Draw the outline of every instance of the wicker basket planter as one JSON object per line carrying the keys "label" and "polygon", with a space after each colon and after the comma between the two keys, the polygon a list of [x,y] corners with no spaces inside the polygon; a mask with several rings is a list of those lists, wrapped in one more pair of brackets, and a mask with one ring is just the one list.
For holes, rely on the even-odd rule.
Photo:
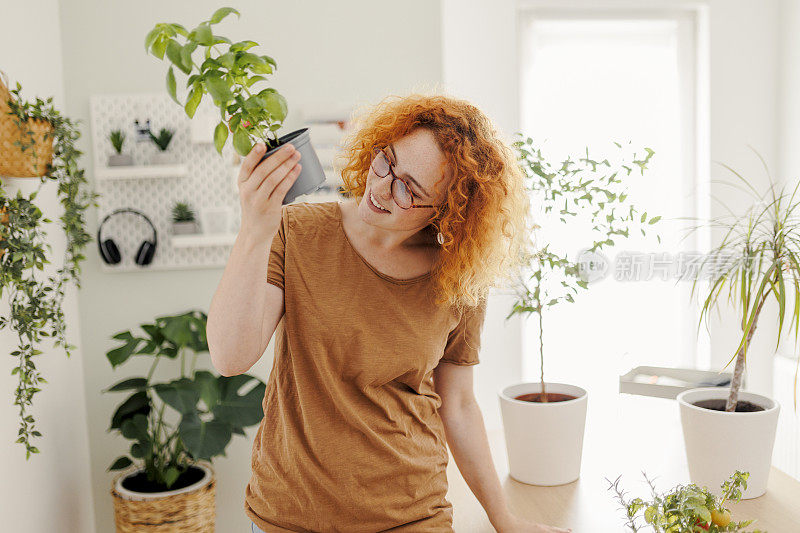
{"label": "wicker basket planter", "polygon": [[[17,177],[40,177],[45,175],[52,160],[53,152],[53,128],[49,121],[43,120],[29,119],[22,128],[15,123],[16,115],[10,113],[10,107],[8,103],[12,96],[2,76],[0,76],[0,152],[3,156],[0,160],[0,176]],[[25,150],[14,143],[18,142],[25,146]]]}
{"label": "wicker basket planter", "polygon": [[128,490],[121,485],[125,479],[136,474],[141,470],[128,470],[115,478],[111,492],[114,502],[116,533],[214,533],[216,513],[215,498],[215,475],[210,465],[199,463],[195,465],[206,473],[200,481],[181,489],[157,493],[147,493]]}

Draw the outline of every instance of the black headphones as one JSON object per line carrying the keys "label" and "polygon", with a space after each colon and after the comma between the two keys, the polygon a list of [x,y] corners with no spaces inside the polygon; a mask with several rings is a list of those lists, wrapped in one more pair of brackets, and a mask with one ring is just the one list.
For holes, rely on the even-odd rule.
{"label": "black headphones", "polygon": [[157,241],[157,237],[156,228],[147,216],[137,210],[129,208],[122,208],[114,211],[105,217],[98,228],[97,235],[100,256],[106,264],[118,264],[121,259],[121,255],[117,245],[112,239],[101,241],[101,235],[102,227],[109,218],[116,214],[126,212],[136,214],[142,217],[151,227],[153,231],[153,235],[152,240],[144,240],[139,247],[135,257],[136,264],[144,266],[150,264],[153,258],[156,249]]}

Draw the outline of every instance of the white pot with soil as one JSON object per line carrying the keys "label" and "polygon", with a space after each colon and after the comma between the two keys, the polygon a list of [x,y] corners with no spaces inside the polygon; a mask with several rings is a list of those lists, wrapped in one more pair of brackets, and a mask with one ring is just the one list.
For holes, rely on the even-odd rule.
{"label": "white pot with soil", "polygon": [[740,391],[735,412],[725,412],[725,404],[730,391],[726,388],[699,388],[682,392],[677,396],[691,482],[705,487],[719,495],[720,485],[737,470],[750,473],[747,489],[742,494],[743,499],[757,498],[766,492],[780,407],[776,401],[755,393]]}
{"label": "white pot with soil", "polygon": [[588,397],[587,392],[580,387],[558,383],[545,383],[548,402],[542,402],[542,383],[520,383],[503,388],[498,394],[499,398],[509,464],[509,474],[514,479],[527,484],[547,486],[562,485],[579,479]]}
{"label": "white pot with soil", "polygon": [[209,464],[196,463],[181,475],[170,490],[166,490],[147,480],[145,472],[141,469],[130,470],[119,475],[114,481],[111,493],[114,500],[114,510],[117,533],[140,532],[144,533],[165,531],[213,533],[215,529],[216,508],[215,499],[215,475]]}

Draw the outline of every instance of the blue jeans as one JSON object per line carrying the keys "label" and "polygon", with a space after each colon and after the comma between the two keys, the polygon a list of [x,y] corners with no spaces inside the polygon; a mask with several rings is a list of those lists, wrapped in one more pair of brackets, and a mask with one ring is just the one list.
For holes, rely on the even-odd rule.
{"label": "blue jeans", "polygon": [[260,528],[253,523],[251,523],[251,527],[252,533],[265,533]]}

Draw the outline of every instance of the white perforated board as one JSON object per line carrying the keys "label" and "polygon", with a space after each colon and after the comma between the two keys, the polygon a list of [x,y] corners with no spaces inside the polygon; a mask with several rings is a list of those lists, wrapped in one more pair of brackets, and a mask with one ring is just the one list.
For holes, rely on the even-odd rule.
{"label": "white perforated board", "polygon": [[[157,249],[151,265],[137,266],[133,259],[141,242],[153,234],[148,224],[137,215],[125,213],[114,216],[104,225],[102,239],[113,238],[121,252],[122,260],[118,265],[100,264],[105,272],[207,268],[224,267],[232,245],[200,246],[173,248],[170,244],[171,211],[175,201],[187,202],[194,209],[197,221],[202,224],[202,209],[227,206],[232,210],[230,233],[237,233],[241,215],[233,165],[237,155],[228,141],[221,156],[210,143],[191,143],[191,120],[182,108],[164,93],[94,94],[90,99],[90,111],[95,170],[106,167],[108,156],[115,152],[108,137],[113,129],[120,129],[127,135],[121,153],[132,155],[134,166],[146,165],[158,149],[152,141],[140,142],[136,140],[134,119],[143,124],[148,118],[154,135],[165,127],[175,132],[168,149],[173,154],[176,163],[186,165],[187,171],[185,177],[105,179],[94,179],[94,186],[99,194],[98,224],[113,210],[125,207],[133,208],[146,214],[155,225],[158,236]],[[321,195],[316,198],[305,197],[310,201],[330,200],[330,195]],[[289,132],[279,131],[281,135]]]}

